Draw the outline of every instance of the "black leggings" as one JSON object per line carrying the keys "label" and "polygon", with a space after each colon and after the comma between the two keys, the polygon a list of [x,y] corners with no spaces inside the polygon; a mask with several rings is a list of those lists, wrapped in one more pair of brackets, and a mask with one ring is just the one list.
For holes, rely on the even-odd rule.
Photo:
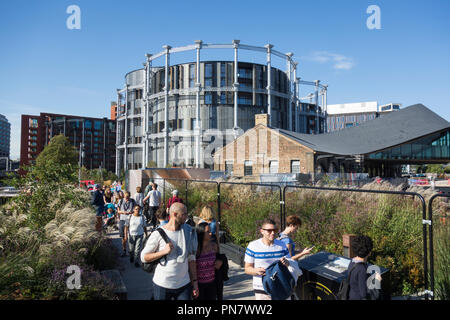
{"label": "black leggings", "polygon": [[200,300],[216,300],[217,294],[217,290],[215,281],[213,281],[209,283],[200,283],[198,284],[199,288],[199,295],[197,299]]}

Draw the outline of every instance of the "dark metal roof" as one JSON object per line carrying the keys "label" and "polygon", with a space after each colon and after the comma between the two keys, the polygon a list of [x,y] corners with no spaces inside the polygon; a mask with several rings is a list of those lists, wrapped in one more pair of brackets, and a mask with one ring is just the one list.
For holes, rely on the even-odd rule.
{"label": "dark metal roof", "polygon": [[313,135],[296,133],[291,131],[273,128],[279,130],[280,134],[294,139],[303,145],[312,149],[318,152],[340,155],[354,155],[367,154],[402,144],[415,139],[450,128],[450,123],[420,103],[399,110],[383,114],[379,118],[360,124],[359,126],[347,128],[342,130],[329,133]]}

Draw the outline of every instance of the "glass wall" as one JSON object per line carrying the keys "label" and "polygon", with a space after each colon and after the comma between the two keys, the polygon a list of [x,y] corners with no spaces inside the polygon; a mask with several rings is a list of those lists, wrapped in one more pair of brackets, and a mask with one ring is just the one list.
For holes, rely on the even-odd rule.
{"label": "glass wall", "polygon": [[445,131],[445,132],[433,134],[415,141],[375,153],[369,154],[368,158],[376,160],[437,160],[441,159],[446,160],[450,159],[450,130]]}

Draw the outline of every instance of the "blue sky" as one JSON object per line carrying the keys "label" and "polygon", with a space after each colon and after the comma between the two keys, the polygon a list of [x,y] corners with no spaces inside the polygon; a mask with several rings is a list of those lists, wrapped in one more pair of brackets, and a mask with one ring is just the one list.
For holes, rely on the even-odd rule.
{"label": "blue sky", "polygon": [[[174,47],[190,44],[199,38],[206,43],[230,43],[234,39],[240,39],[241,43],[262,46],[270,42],[278,52],[294,52],[294,59],[300,63],[296,74],[306,80],[318,79],[329,85],[328,104],[373,101],[381,103],[399,102],[406,106],[421,102],[445,119],[450,119],[450,1],[377,0],[259,1],[248,0],[212,1],[121,1],[85,0],[31,1],[17,0],[0,2],[0,113],[5,115],[11,123],[11,158],[18,158],[20,154],[20,115],[48,112],[100,117],[109,117],[109,102],[116,99],[116,88],[122,87],[126,72],[142,67],[145,53],[158,53],[166,43]],[[67,7],[74,4],[81,8],[81,30],[70,30],[66,27]],[[366,11],[369,5],[379,5],[381,12],[381,30],[369,30],[365,23],[370,16]],[[265,63],[265,55],[256,56],[242,52],[239,59]],[[214,54],[233,60],[233,52],[216,52],[201,57],[214,59]],[[178,57],[181,61],[194,60],[194,52]],[[274,66],[285,69],[285,61],[274,60]]]}

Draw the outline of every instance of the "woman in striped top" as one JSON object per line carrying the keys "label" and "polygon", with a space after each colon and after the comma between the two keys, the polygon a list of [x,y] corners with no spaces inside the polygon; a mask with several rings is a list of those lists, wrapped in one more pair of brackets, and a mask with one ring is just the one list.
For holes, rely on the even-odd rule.
{"label": "woman in striped top", "polygon": [[198,300],[216,300],[217,296],[217,292],[215,278],[215,270],[221,268],[222,260],[216,260],[217,246],[216,242],[211,239],[212,236],[209,224],[205,222],[203,222],[197,225],[196,229],[198,241],[198,248],[196,258],[197,273],[199,288],[199,295]]}

